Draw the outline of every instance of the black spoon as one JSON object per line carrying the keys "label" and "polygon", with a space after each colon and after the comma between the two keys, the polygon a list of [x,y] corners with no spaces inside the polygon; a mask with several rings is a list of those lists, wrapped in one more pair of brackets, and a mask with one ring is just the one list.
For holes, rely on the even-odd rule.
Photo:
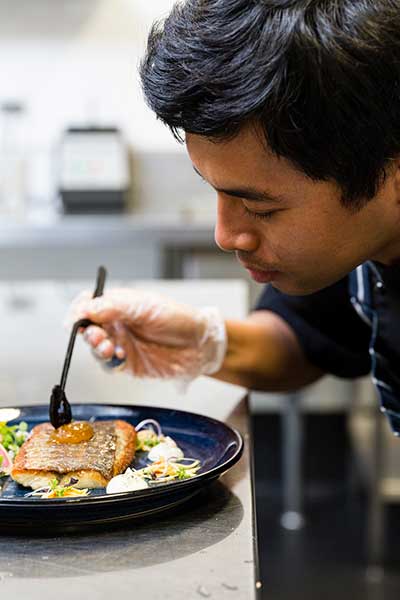
{"label": "black spoon", "polygon": [[[65,387],[77,333],[81,328],[85,328],[92,324],[92,321],[88,319],[81,319],[74,324],[71,333],[64,363],[60,384],[55,385],[52,391],[50,401],[49,416],[51,424],[56,428],[70,423],[72,419],[72,415],[71,408],[65,393]],[[105,268],[100,266],[98,270],[95,290],[92,298],[100,297],[103,293],[107,273]]]}

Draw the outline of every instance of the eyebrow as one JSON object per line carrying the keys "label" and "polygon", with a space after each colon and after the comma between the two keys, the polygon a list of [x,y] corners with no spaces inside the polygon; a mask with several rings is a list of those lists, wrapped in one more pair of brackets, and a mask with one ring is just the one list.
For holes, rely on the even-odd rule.
{"label": "eyebrow", "polygon": [[[266,202],[277,203],[282,202],[283,197],[272,195],[267,192],[263,191],[262,192],[248,187],[229,189],[216,188],[213,186],[216,192],[222,193],[229,196],[240,198],[244,198],[248,200],[258,202]],[[193,166],[194,171],[207,183],[208,183],[199,171]]]}

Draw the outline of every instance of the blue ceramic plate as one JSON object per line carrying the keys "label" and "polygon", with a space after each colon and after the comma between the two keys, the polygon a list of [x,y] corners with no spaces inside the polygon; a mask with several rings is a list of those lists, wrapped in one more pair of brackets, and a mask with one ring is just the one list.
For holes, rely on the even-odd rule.
{"label": "blue ceramic plate", "polygon": [[[0,479],[0,528],[25,529],[39,529],[43,526],[66,530],[87,526],[112,523],[128,519],[138,519],[173,508],[191,498],[211,481],[217,478],[235,464],[239,459],[243,450],[243,440],[239,432],[219,421],[200,415],[184,411],[146,406],[90,404],[73,405],[73,415],[75,420],[99,420],[122,419],[134,425],[144,419],[151,418],[159,422],[165,435],[171,436],[183,450],[185,456],[201,460],[201,469],[195,478],[164,484],[143,490],[107,495],[104,489],[92,490],[89,496],[63,499],[45,499],[26,497],[28,490],[7,478]],[[48,420],[48,405],[18,407],[19,414],[10,424],[25,420],[31,428],[38,424]],[[141,469],[146,463],[146,453],[138,453],[131,466]]]}

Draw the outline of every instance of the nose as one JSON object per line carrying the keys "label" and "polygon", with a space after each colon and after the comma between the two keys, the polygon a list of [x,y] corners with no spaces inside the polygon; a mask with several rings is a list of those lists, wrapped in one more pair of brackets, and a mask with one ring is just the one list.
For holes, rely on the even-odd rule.
{"label": "nose", "polygon": [[218,194],[217,205],[217,220],[215,228],[215,239],[216,243],[223,251],[230,252],[238,251],[249,252],[254,252],[258,247],[258,236],[252,229],[247,220],[243,215],[243,211],[240,200],[223,198]]}

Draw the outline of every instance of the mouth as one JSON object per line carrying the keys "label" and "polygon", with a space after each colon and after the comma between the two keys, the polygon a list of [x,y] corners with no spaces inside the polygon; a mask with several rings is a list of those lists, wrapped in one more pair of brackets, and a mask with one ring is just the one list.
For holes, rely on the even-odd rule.
{"label": "mouth", "polygon": [[274,281],[277,277],[279,275],[279,271],[275,270],[269,270],[256,268],[250,265],[245,265],[247,264],[241,263],[248,272],[252,278],[254,280],[258,283],[270,283]]}

